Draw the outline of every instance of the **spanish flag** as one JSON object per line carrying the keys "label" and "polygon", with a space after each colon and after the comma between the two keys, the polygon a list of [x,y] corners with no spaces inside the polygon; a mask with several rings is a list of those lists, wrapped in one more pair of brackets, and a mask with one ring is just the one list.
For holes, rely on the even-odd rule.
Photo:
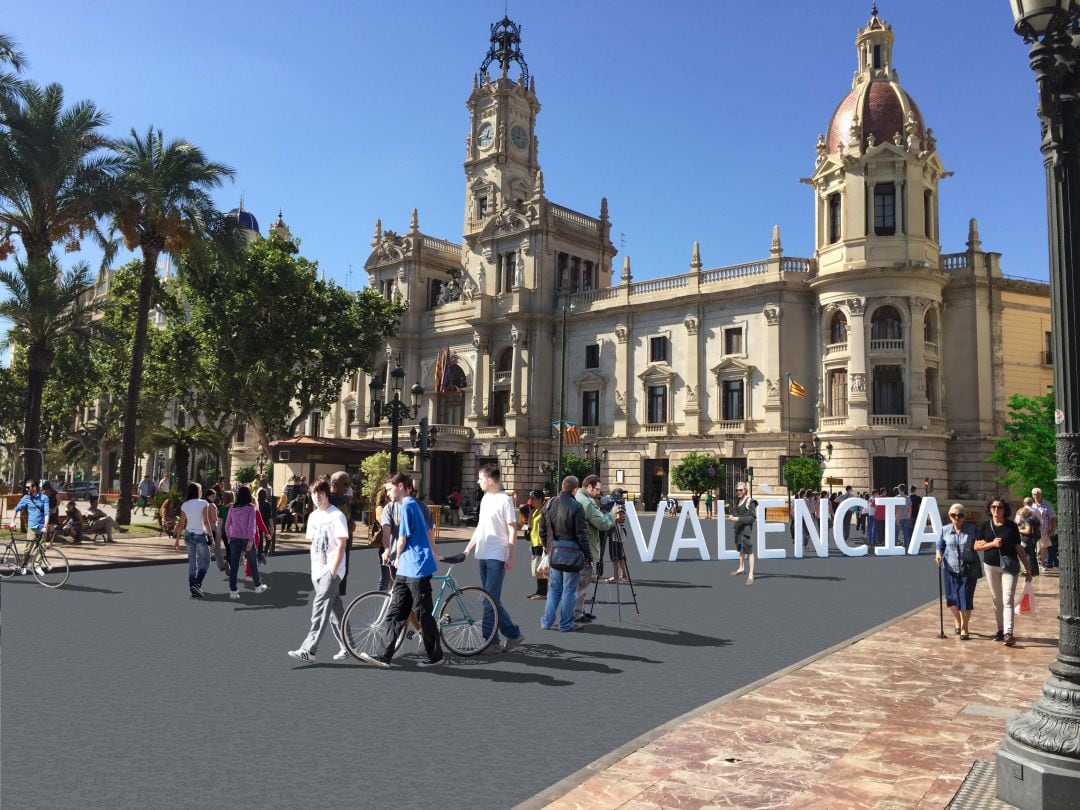
{"label": "spanish flag", "polygon": [[789,373],[787,376],[789,387],[789,394],[799,398],[806,398],[806,392],[804,387],[792,378],[792,377]]}

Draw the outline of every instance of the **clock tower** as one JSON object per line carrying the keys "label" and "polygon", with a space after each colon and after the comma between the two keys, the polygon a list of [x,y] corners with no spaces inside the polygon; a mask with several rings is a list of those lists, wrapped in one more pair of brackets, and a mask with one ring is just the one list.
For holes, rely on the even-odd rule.
{"label": "clock tower", "polygon": [[[467,141],[465,222],[464,229],[466,237],[482,230],[489,218],[507,207],[518,207],[533,195],[539,168],[535,125],[540,106],[535,94],[535,82],[530,79],[527,65],[520,49],[521,27],[505,16],[501,21],[491,26],[490,46],[474,82],[467,104],[470,116],[470,130]],[[517,77],[510,76],[512,64],[517,66]]]}

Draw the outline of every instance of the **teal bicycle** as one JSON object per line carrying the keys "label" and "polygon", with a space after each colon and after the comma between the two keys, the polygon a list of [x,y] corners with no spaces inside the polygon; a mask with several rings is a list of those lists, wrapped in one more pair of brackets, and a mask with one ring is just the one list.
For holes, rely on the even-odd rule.
{"label": "teal bicycle", "polygon": [[[463,553],[441,558],[450,565],[445,574],[432,576],[432,583],[442,583],[433,601],[433,612],[443,644],[450,652],[462,656],[470,656],[478,654],[492,643],[498,631],[497,607],[494,598],[485,589],[474,586],[460,588],[452,576],[452,566],[466,559]],[[385,621],[391,602],[390,592],[372,591],[359,596],[351,602],[345,610],[342,623],[346,647],[354,657],[359,658],[361,652],[374,656],[383,656],[387,647],[387,625]],[[417,632],[406,622],[395,643],[395,654],[399,651],[407,635]]]}

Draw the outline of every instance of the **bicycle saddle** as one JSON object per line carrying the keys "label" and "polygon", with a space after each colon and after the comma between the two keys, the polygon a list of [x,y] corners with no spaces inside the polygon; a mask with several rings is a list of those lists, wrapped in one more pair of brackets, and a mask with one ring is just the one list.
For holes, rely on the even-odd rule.
{"label": "bicycle saddle", "polygon": [[456,564],[464,561],[465,557],[465,553],[459,553],[454,555],[446,556],[442,557],[441,560],[446,563],[451,564]]}

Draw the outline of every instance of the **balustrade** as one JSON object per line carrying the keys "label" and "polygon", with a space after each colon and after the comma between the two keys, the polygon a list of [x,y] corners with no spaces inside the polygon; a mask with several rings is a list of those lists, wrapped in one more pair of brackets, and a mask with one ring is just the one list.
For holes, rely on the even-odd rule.
{"label": "balustrade", "polygon": [[910,423],[910,415],[871,415],[871,426],[876,427],[907,427]]}

